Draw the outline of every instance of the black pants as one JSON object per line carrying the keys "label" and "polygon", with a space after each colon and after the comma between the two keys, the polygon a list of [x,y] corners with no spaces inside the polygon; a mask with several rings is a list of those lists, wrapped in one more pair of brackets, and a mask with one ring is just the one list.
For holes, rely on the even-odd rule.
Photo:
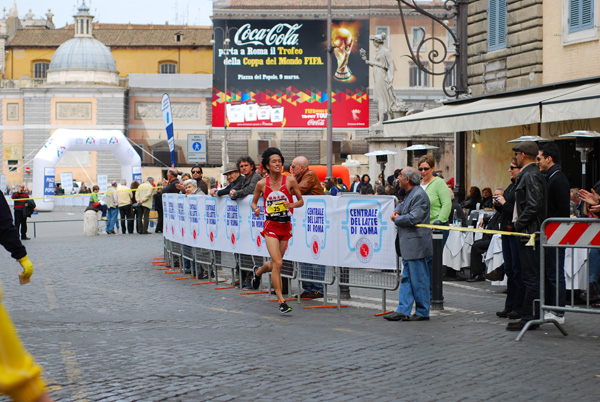
{"label": "black pants", "polygon": [[137,215],[137,221],[138,233],[148,233],[149,219],[150,208],[144,207],[145,206],[140,206]]}
{"label": "black pants", "polygon": [[472,246],[471,253],[471,257],[470,270],[471,276],[482,275],[484,274],[485,267],[485,263],[483,261],[483,254],[486,253],[489,247],[491,240],[485,239],[475,240]]}
{"label": "black pants", "polygon": [[18,233],[20,232],[21,239],[23,239],[27,237],[26,235],[27,231],[27,216],[25,216],[24,211],[23,209],[15,209],[14,212],[14,224],[16,228]]}
{"label": "black pants", "polygon": [[134,222],[132,216],[132,208],[131,204],[129,205],[119,207],[120,212],[121,228],[124,235],[128,231],[132,235],[134,231]]}
{"label": "black pants", "polygon": [[520,240],[518,244],[518,249],[522,272],[521,277],[524,288],[522,316],[522,321],[528,321],[539,318],[539,309],[534,308],[534,300],[539,299],[540,295],[540,259],[539,242],[536,237],[535,247],[525,245],[526,240]]}

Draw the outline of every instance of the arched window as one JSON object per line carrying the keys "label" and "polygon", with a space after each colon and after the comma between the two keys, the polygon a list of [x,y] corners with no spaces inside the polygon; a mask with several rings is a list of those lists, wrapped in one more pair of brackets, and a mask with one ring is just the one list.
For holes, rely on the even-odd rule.
{"label": "arched window", "polygon": [[47,78],[47,72],[50,63],[47,61],[35,61],[33,67],[33,77],[37,79],[43,79]]}
{"label": "arched window", "polygon": [[160,64],[160,74],[177,74],[177,64],[170,62],[165,62]]}

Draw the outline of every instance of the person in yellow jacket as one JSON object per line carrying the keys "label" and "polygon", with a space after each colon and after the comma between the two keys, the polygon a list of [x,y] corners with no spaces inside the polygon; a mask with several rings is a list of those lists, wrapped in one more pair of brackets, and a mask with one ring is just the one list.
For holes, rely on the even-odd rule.
{"label": "person in yellow jacket", "polygon": [[[0,394],[6,394],[15,401],[31,402],[35,401],[46,402],[51,400],[46,391],[45,385],[41,377],[42,367],[35,363],[34,359],[25,349],[21,343],[15,330],[11,319],[1,303],[2,291],[0,287]],[[21,284],[28,283],[33,272],[33,265],[27,255],[27,251],[20,241],[17,230],[13,224],[11,212],[4,196],[0,195],[0,244],[20,263],[24,270],[19,276]]]}

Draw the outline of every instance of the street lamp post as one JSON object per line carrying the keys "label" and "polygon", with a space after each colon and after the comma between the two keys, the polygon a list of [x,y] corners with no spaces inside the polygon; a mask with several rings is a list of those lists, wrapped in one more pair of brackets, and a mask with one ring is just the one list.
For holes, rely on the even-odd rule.
{"label": "street lamp post", "polygon": [[[214,27],[213,31],[221,30],[223,37],[222,45],[224,57],[223,63],[224,67],[224,113],[224,130],[222,152],[222,161],[224,169],[228,162],[227,143],[227,98],[228,86],[227,82],[228,78],[228,65],[229,61],[228,59],[230,47],[230,40],[229,36],[231,31],[239,29],[236,27],[229,27],[225,23],[225,28],[221,27]],[[214,50],[214,46],[216,42],[214,38],[214,32],[210,43],[213,44],[213,55],[215,54]]]}

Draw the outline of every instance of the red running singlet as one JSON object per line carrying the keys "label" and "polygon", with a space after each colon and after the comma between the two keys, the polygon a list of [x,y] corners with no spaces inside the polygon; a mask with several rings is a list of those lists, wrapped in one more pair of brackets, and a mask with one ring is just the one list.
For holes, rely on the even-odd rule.
{"label": "red running singlet", "polygon": [[286,200],[291,203],[293,202],[292,196],[290,194],[286,184],[286,176],[282,174],[282,181],[280,189],[277,191],[273,191],[270,186],[270,177],[266,177],[266,184],[263,197],[264,197],[264,201],[265,219],[278,222],[290,222],[290,218],[293,213],[293,209],[288,209],[284,207],[282,201]]}

